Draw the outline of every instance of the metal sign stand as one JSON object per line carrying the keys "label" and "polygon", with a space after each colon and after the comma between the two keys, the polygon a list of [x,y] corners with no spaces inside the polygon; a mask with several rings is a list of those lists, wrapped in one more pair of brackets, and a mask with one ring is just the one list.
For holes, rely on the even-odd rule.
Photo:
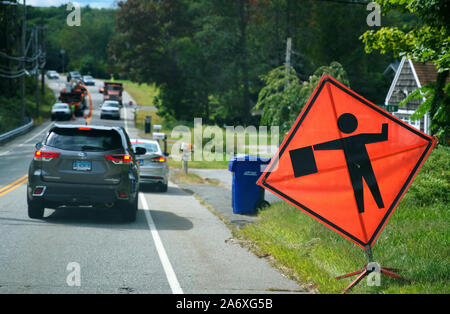
{"label": "metal sign stand", "polygon": [[406,277],[402,276],[396,273],[401,271],[400,269],[392,268],[385,268],[381,267],[377,262],[373,262],[373,256],[371,248],[368,244],[366,247],[366,253],[369,263],[365,265],[364,269],[342,275],[335,278],[339,280],[341,279],[357,275],[359,276],[342,291],[342,295],[346,293],[360,282],[364,278],[373,272],[376,271],[387,276],[397,279],[401,279],[406,281],[413,282],[412,280]]}

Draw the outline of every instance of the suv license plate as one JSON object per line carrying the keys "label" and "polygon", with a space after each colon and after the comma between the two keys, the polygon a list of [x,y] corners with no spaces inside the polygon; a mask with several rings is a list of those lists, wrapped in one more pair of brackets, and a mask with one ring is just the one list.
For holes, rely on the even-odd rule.
{"label": "suv license plate", "polygon": [[89,161],[74,161],[73,164],[73,170],[80,171],[90,171],[91,169],[91,162]]}

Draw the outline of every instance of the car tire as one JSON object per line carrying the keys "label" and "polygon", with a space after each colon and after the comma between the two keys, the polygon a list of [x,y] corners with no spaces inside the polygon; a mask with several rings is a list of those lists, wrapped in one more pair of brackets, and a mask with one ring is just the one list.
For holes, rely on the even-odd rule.
{"label": "car tire", "polygon": [[29,218],[34,219],[41,219],[43,218],[45,209],[42,203],[40,202],[33,201],[29,201],[28,204],[28,214]]}
{"label": "car tire", "polygon": [[118,201],[118,206],[121,213],[124,221],[127,222],[135,222],[136,220],[136,216],[138,208],[138,200],[137,195],[135,199],[132,203],[131,203],[127,201]]}
{"label": "car tire", "polygon": [[168,183],[164,184],[161,184],[160,187],[160,191],[163,192],[167,192],[168,190]]}

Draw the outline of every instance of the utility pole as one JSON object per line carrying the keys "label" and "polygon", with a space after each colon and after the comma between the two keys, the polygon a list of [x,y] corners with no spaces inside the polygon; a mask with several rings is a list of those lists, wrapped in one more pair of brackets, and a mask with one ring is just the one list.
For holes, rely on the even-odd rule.
{"label": "utility pole", "polygon": [[21,106],[22,104],[21,113],[21,123],[25,123],[25,53],[26,47],[25,49],[26,43],[26,0],[23,0],[23,8],[22,39],[22,58],[23,56],[22,65],[22,70],[23,72],[21,78]]}
{"label": "utility pole", "polygon": [[39,53],[38,40],[38,28],[39,27],[35,26],[33,31],[34,33],[34,57],[36,58],[34,63],[35,77],[35,86],[36,106],[36,119],[40,118],[39,117],[39,58],[37,57]]}
{"label": "utility pole", "polygon": [[[9,33],[9,19],[8,21],[9,11],[5,16],[6,23],[5,24],[5,34],[10,34]],[[13,79],[8,79],[8,90],[6,95],[8,96],[8,92],[12,97],[13,86],[12,88],[12,83]],[[9,36],[7,35],[5,37],[5,45],[6,51],[5,49],[6,54],[10,54],[9,47]],[[6,58],[6,63],[7,69],[10,69],[10,62],[9,58]],[[14,16],[13,19],[14,21]]]}
{"label": "utility pole", "polygon": [[62,72],[63,76],[65,72],[65,63],[64,65],[65,59],[65,51],[66,50],[62,49],[61,48],[60,53],[62,61]]}
{"label": "utility pole", "polygon": [[45,93],[45,75],[46,55],[46,32],[47,28],[48,27],[44,26],[43,20],[41,20],[41,25],[42,25],[40,29],[41,31],[41,45],[40,45],[42,52],[45,57],[45,61],[44,59],[43,64],[41,67],[41,93],[44,97]]}
{"label": "utility pole", "polygon": [[286,88],[289,87],[289,80],[291,64],[292,45],[292,38],[288,38],[287,40],[286,49],[286,59],[285,63],[286,71]]}

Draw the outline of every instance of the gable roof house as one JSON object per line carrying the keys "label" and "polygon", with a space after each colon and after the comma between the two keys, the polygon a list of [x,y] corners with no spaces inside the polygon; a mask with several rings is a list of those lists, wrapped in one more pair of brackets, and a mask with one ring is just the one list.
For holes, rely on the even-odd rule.
{"label": "gable roof house", "polygon": [[[437,78],[437,71],[432,62],[422,63],[413,61],[404,57],[403,57],[399,65],[385,100],[385,105],[397,105],[409,95],[418,88],[420,88],[428,83],[435,82]],[[410,117],[415,111],[419,105],[423,103],[424,99],[419,100],[412,100],[405,105],[399,107],[398,111],[393,113],[393,115],[425,133],[430,135],[430,119],[427,113],[422,119],[415,121],[411,121]]]}

